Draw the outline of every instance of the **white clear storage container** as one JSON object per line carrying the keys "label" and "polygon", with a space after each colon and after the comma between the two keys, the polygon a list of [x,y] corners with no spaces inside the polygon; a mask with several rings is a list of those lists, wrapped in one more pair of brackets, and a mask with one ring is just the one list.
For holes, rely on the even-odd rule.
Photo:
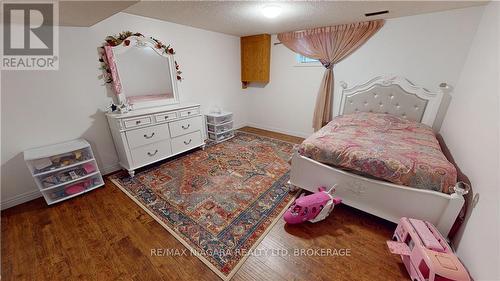
{"label": "white clear storage container", "polygon": [[230,132],[226,132],[218,134],[213,133],[209,132],[208,133],[209,139],[215,142],[220,142],[231,138],[234,137],[234,131],[228,131]]}
{"label": "white clear storage container", "polygon": [[[24,152],[24,158],[31,173],[38,187],[49,205],[55,203],[59,202],[103,185],[104,183],[93,154],[90,144],[85,139],[80,139],[62,143],[31,149]],[[70,186],[71,188],[67,191]]]}
{"label": "white clear storage container", "polygon": [[53,188],[45,189],[41,191],[48,204],[53,204],[76,196],[94,189],[103,185],[103,180],[100,174],[94,174],[93,176],[87,177],[74,182],[69,183]]}
{"label": "white clear storage container", "polygon": [[233,115],[232,113],[224,112],[217,114],[213,113],[209,114],[206,115],[206,120],[208,124],[216,125],[219,124],[226,123],[230,121],[232,121]]}
{"label": "white clear storage container", "polygon": [[27,160],[28,167],[34,176],[38,176],[47,174],[62,170],[71,167],[77,166],[86,162],[93,160],[93,155],[89,146],[84,148],[78,149],[67,152],[59,153],[54,155],[42,157],[35,159]]}
{"label": "white clear storage container", "polygon": [[90,159],[90,160],[75,164],[70,166],[63,169],[59,169],[52,171],[40,174],[34,174],[35,180],[40,185],[42,189],[51,188],[63,185],[69,182],[73,182],[81,178],[86,177],[91,174],[98,172],[97,165],[94,159]]}
{"label": "white clear storage container", "polygon": [[209,141],[215,142],[217,143],[229,139],[234,136],[233,127],[233,113],[229,112],[220,112],[218,113],[209,113],[205,115],[206,117],[207,132]]}
{"label": "white clear storage container", "polygon": [[216,134],[228,131],[231,131],[233,128],[233,122],[231,121],[229,122],[218,125],[207,124],[208,130],[210,132],[216,133]]}

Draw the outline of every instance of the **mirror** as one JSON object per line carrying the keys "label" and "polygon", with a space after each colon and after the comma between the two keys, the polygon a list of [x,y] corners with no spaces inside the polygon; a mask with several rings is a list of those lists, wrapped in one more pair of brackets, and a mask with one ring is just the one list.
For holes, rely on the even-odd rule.
{"label": "mirror", "polygon": [[132,109],[159,106],[177,103],[179,102],[177,87],[177,75],[176,64],[172,53],[168,52],[168,48],[152,38],[148,38],[141,36],[129,36],[122,43],[112,48],[117,72],[121,86],[121,91],[119,95],[120,101],[128,103]]}

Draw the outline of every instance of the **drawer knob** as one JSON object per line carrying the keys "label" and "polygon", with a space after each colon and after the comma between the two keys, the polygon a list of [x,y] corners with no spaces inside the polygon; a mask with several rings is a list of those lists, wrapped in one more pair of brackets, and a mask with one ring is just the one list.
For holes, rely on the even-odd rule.
{"label": "drawer knob", "polygon": [[158,150],[156,149],[153,153],[149,152],[146,154],[149,156],[153,156],[157,154]]}
{"label": "drawer knob", "polygon": [[190,126],[190,124],[189,124],[186,126],[182,125],[181,127],[184,129],[188,129]]}
{"label": "drawer knob", "polygon": [[191,143],[192,139],[189,139],[189,141],[184,141],[184,144],[187,145]]}
{"label": "drawer knob", "polygon": [[138,120],[136,121],[136,125],[138,125],[142,122],[139,120]]}
{"label": "drawer knob", "polygon": [[164,119],[168,119],[170,117],[168,116],[164,116]]}
{"label": "drawer knob", "polygon": [[144,138],[148,139],[152,138],[155,134],[153,131],[150,136],[147,136],[147,134],[144,134]]}
{"label": "drawer knob", "polygon": [[186,113],[189,115],[192,113],[189,111]]}

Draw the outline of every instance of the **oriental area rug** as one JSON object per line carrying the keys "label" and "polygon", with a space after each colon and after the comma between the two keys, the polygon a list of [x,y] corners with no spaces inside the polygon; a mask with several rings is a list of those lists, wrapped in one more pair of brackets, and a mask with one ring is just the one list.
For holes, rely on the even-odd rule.
{"label": "oriental area rug", "polygon": [[169,161],[137,170],[134,178],[130,178],[124,170],[109,177],[115,184],[212,270],[224,280],[229,280],[286,209],[295,197],[295,193],[290,192],[288,184],[290,166],[288,162],[293,152],[293,144],[236,130],[235,137],[227,141],[209,146],[204,150],[197,150]]}

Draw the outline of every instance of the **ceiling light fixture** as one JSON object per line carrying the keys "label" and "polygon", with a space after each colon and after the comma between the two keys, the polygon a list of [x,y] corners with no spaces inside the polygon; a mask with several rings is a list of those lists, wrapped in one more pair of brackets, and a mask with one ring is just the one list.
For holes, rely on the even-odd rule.
{"label": "ceiling light fixture", "polygon": [[262,12],[265,17],[270,18],[275,18],[281,14],[281,9],[282,8],[276,5],[267,5],[262,8]]}

